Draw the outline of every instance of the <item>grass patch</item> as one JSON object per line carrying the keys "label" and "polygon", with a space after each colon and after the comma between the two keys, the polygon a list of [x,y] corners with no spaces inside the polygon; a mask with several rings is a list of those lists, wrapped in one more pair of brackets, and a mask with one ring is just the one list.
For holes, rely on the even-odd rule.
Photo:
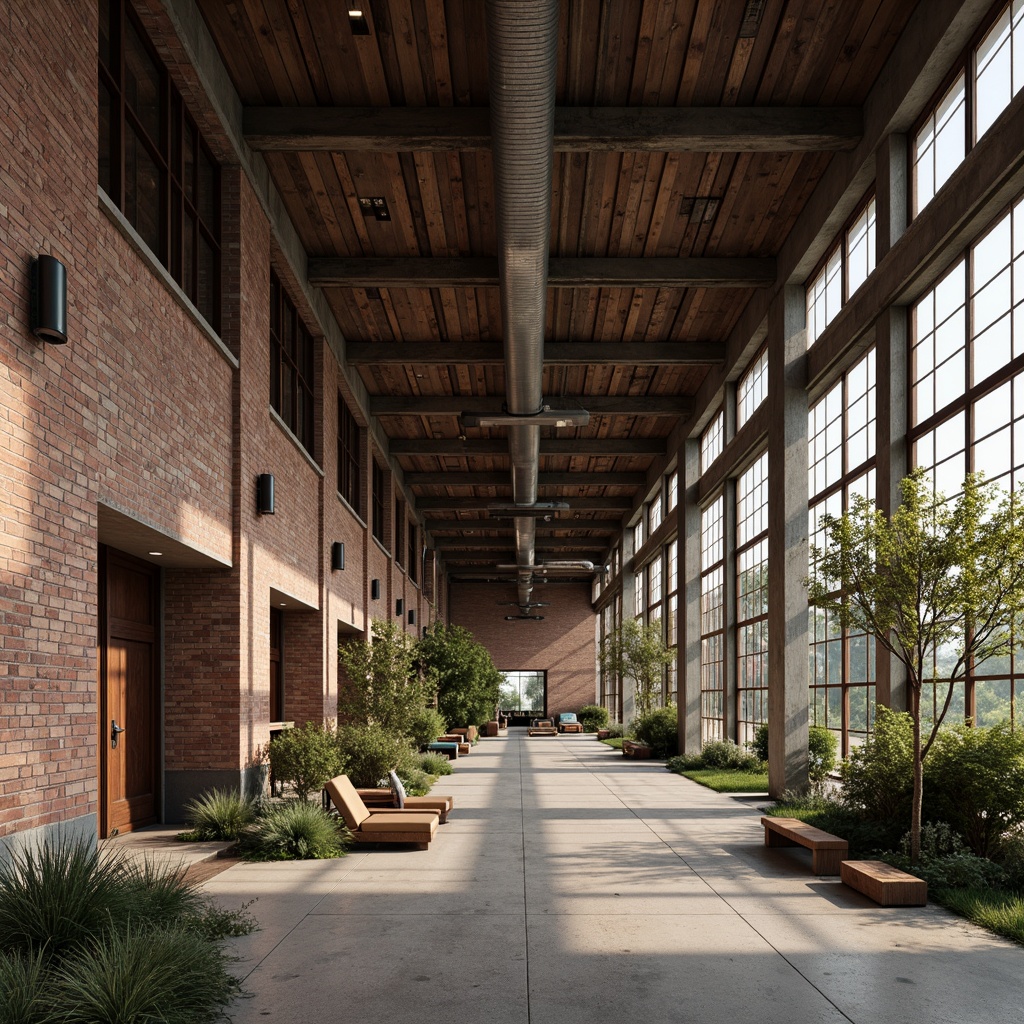
{"label": "grass patch", "polygon": [[1024,945],[1024,899],[1019,894],[1000,889],[984,888],[950,889],[938,889],[931,894],[935,900],[961,916],[986,929]]}
{"label": "grass patch", "polygon": [[621,750],[623,739],[622,737],[614,737],[598,741],[614,749]]}
{"label": "grass patch", "polygon": [[695,769],[679,772],[685,777],[717,792],[725,793],[744,792],[768,792],[768,773],[752,772],[734,769]]}

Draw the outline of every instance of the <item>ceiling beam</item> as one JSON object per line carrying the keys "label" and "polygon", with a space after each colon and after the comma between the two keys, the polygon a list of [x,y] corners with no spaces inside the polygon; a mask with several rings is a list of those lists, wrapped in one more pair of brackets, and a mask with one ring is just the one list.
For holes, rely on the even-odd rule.
{"label": "ceiling beam", "polygon": [[[448,486],[455,487],[478,486],[507,486],[510,480],[510,470],[489,472],[483,471],[453,471],[446,470],[426,472],[408,471],[403,473],[403,482],[409,486]],[[595,487],[599,486],[644,487],[647,481],[646,474],[641,472],[539,472],[538,486]]]}
{"label": "ceiling beam", "polygon": [[[498,549],[503,550],[514,549],[515,543],[514,535],[506,537],[456,537],[436,538],[435,549],[445,553],[481,549]],[[608,545],[608,540],[598,537],[569,538],[561,537],[537,537],[536,548],[540,550],[548,549],[552,550],[571,549],[604,550]]]}
{"label": "ceiling beam", "polygon": [[[506,504],[509,499],[469,497],[421,496],[415,499],[416,509],[425,511],[478,509],[486,512],[488,501],[504,500]],[[628,512],[634,505],[631,497],[575,497],[567,500],[570,506],[566,513],[570,515],[573,510],[595,510],[617,512]],[[511,491],[511,480],[508,484]]]}
{"label": "ceiling beam", "polygon": [[[436,535],[445,531],[459,531],[460,536],[468,531],[484,529],[501,534],[507,533],[513,537],[514,531],[509,520],[497,520],[485,518],[481,508],[479,517],[471,519],[428,519],[423,523],[424,529],[438,540],[447,539]],[[570,530],[611,535],[617,534],[621,529],[621,520],[593,519],[573,519],[570,514],[566,519],[554,518],[550,521],[538,520],[536,527],[538,538],[548,535]]]}
{"label": "ceiling beam", "polygon": [[[611,287],[642,288],[764,288],[775,284],[776,268],[774,259],[733,257],[655,258],[614,257],[569,258],[551,257],[549,261],[548,288],[588,288]],[[498,259],[489,257],[406,257],[365,259],[347,258],[317,258],[309,260],[307,271],[308,283],[319,287],[392,288],[498,287]]]}
{"label": "ceiling beam", "polygon": [[[678,341],[649,343],[637,342],[544,342],[544,365],[666,366],[719,364],[724,360],[725,346],[715,342]],[[500,365],[504,363],[504,352],[502,343],[424,342],[391,343],[387,342],[347,342],[345,352],[348,365]]]}
{"label": "ceiling beam", "polygon": [[[542,457],[546,455],[586,455],[603,456],[666,455],[667,445],[665,438],[571,438],[540,438],[540,453]],[[476,456],[508,453],[508,442],[506,438],[496,437],[462,441],[456,439],[394,438],[389,441],[389,450],[392,455]]]}
{"label": "ceiling beam", "polygon": [[[860,108],[791,107],[557,107],[554,113],[554,150],[560,152],[794,152],[852,150],[859,141],[864,127]],[[360,108],[322,107],[248,107],[243,110],[243,133],[248,144],[256,151],[401,152],[442,152],[491,149],[490,110],[484,107],[398,107]]]}
{"label": "ceiling beam", "polygon": [[[553,396],[548,401],[554,409],[584,409],[594,416],[675,417],[692,414],[694,401],[688,397],[606,396],[581,396]],[[414,416],[459,415],[464,412],[482,414],[503,412],[504,399],[499,397],[461,396],[372,396],[369,401],[369,413],[375,416]]]}

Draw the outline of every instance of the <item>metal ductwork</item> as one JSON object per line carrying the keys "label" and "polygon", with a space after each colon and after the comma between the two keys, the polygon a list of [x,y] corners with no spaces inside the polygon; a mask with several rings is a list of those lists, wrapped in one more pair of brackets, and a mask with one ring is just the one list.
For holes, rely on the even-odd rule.
{"label": "metal ductwork", "polygon": [[[499,271],[506,377],[506,408],[510,416],[529,418],[543,410],[542,379],[552,188],[553,139],[559,8],[558,0],[487,0],[487,17],[491,129]],[[514,505],[529,506],[537,502],[540,426],[525,423],[508,427]],[[515,516],[514,527],[519,606],[527,608],[532,590],[536,532],[534,516]]]}

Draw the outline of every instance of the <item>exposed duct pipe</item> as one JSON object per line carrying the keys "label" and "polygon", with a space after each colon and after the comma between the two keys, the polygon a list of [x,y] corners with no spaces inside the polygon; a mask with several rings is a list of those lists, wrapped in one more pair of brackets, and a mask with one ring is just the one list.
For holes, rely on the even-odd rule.
{"label": "exposed duct pipe", "polygon": [[[555,90],[559,12],[558,0],[487,0],[487,16],[491,129],[500,289],[506,374],[506,408],[512,416],[530,417],[542,411],[543,347],[550,233]],[[508,427],[514,505],[532,506],[537,500],[540,426],[523,424]],[[533,516],[516,516],[514,526],[519,606],[528,607],[532,590],[536,527]]]}

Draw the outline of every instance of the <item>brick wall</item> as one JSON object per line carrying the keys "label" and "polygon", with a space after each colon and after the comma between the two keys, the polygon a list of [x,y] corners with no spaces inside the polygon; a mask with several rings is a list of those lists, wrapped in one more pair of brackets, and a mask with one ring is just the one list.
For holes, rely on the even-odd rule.
{"label": "brick wall", "polygon": [[488,649],[496,666],[503,671],[547,671],[547,711],[551,716],[596,701],[595,638],[596,617],[592,609],[590,588],[558,585],[535,588],[533,599],[550,602],[549,606],[536,611],[545,616],[541,622],[505,621],[505,614],[516,614],[516,608],[498,606],[500,602],[516,600],[516,589],[495,586],[453,583],[450,588],[450,621],[471,630],[476,640]]}

